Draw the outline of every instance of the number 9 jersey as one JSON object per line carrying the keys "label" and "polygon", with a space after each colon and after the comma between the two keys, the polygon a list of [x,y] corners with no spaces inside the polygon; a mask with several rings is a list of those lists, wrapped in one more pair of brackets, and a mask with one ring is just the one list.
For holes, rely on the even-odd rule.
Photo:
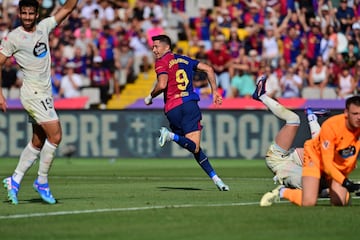
{"label": "number 9 jersey", "polygon": [[159,59],[156,60],[155,67],[155,71],[158,77],[162,74],[168,74],[168,79],[167,86],[164,93],[165,113],[178,106],[186,102],[191,101],[200,101],[199,95],[194,92],[193,85],[192,81],[199,61],[186,56],[176,54],[169,52],[163,56]]}

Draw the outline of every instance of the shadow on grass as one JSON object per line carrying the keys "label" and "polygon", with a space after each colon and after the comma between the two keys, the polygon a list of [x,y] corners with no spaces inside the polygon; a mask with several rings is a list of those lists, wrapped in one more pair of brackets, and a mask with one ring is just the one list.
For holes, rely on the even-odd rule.
{"label": "shadow on grass", "polygon": [[198,191],[203,190],[199,188],[183,187],[159,187],[157,188],[163,191],[177,190],[192,191]]}
{"label": "shadow on grass", "polygon": [[[19,200],[18,204],[39,204],[52,205],[45,202],[45,201],[40,198],[33,198],[31,199],[23,200]],[[77,199],[81,200],[84,200],[84,198],[63,198],[59,199],[56,199],[56,204],[62,204],[64,200],[65,201],[70,199],[73,200]],[[7,200],[3,200],[5,201],[1,201],[5,204],[10,204],[11,206],[11,202]]]}

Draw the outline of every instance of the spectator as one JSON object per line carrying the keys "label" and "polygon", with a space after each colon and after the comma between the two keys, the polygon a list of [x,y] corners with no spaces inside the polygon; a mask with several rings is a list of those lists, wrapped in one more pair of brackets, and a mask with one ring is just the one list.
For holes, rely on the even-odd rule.
{"label": "spectator", "polygon": [[232,64],[232,60],[230,55],[225,51],[222,51],[222,44],[223,42],[219,40],[215,40],[214,42],[213,40],[213,46],[211,50],[207,53],[208,60],[210,65],[214,68],[215,76],[216,74],[216,79],[217,87],[221,89],[223,93],[223,96],[230,96],[231,94],[230,78],[229,69]]}
{"label": "spectator", "polygon": [[101,103],[99,107],[101,109],[106,109],[106,105],[109,99],[109,92],[111,77],[111,73],[109,69],[104,67],[103,64],[103,60],[101,56],[95,56],[93,60],[93,65],[90,71],[90,74],[91,86],[99,88],[100,92],[100,97]]}
{"label": "spectator", "polygon": [[266,85],[266,95],[274,99],[280,98],[282,94],[279,79],[274,71],[273,73],[273,69],[270,65],[266,65],[265,68],[265,75],[267,76]]}
{"label": "spectator", "polygon": [[[206,73],[202,71],[196,71],[194,74],[193,84],[194,86],[195,91],[200,95],[209,95],[211,92],[210,86],[209,86]],[[205,63],[208,63],[208,60],[205,48],[204,43],[201,42],[197,44],[199,46],[198,50],[195,54],[195,59]]]}
{"label": "spectator", "polygon": [[151,26],[147,29],[146,34],[147,38],[148,46],[153,46],[151,37],[159,35],[164,34],[165,30],[164,29],[161,25],[161,21],[160,19],[152,18],[151,21]]}
{"label": "spectator", "polygon": [[260,7],[258,3],[255,2],[257,1],[249,1],[251,2],[246,2],[248,6],[248,11],[245,12],[244,16],[244,20],[245,26],[255,26],[259,29],[263,29],[264,25],[264,14],[260,11]]}
{"label": "spectator", "polygon": [[119,89],[115,89],[115,93],[124,89],[127,83],[131,83],[133,82],[135,77],[134,75],[134,71],[133,67],[134,63],[134,54],[133,50],[129,47],[129,43],[126,41],[122,41],[119,47],[115,49],[115,66],[116,68],[114,77],[119,86]]}
{"label": "spectator", "polygon": [[280,79],[280,83],[282,92],[282,97],[287,98],[299,98],[300,96],[301,91],[303,83],[301,78],[296,74],[295,75],[295,70],[294,66],[290,65],[287,70],[286,74]]}
{"label": "spectator", "polygon": [[79,6],[79,9],[81,9],[80,14],[80,16],[90,20],[93,16],[94,10],[98,8],[98,4],[92,0],[83,0]]}
{"label": "spectator", "polygon": [[235,75],[236,75],[238,70],[243,70],[249,67],[249,58],[246,53],[246,51],[244,47],[241,47],[238,51],[238,56],[234,59],[233,60],[231,66],[230,72],[230,76],[231,78]]}
{"label": "spectator", "polygon": [[279,79],[280,79],[285,75],[287,71],[288,65],[286,62],[285,58],[280,58],[279,61],[278,67],[274,69],[274,71]]}
{"label": "spectator", "polygon": [[318,7],[318,15],[320,20],[320,24],[321,32],[324,33],[328,31],[328,26],[335,26],[337,23],[334,9],[332,5],[332,1],[323,0],[319,0]]}
{"label": "spectator", "polygon": [[359,58],[359,53],[358,49],[355,49],[355,43],[353,41],[349,41],[348,46],[347,52],[343,53],[343,57],[346,64],[347,65],[351,68],[354,66]]}
{"label": "spectator", "polygon": [[260,63],[261,57],[255,49],[251,49],[249,52],[248,62],[249,68],[249,73],[255,76],[257,76],[260,70]]}
{"label": "spectator", "polygon": [[106,25],[107,25],[112,23],[115,19],[115,10],[111,1],[106,0],[102,0],[100,3],[100,5],[103,10],[103,22],[104,20]]}
{"label": "spectator", "polygon": [[155,18],[155,19],[159,20],[159,21],[161,25],[164,17],[163,14],[163,10],[161,6],[154,0],[147,0],[149,1],[145,1],[145,5],[143,15],[144,20],[147,21],[151,21],[151,18]]}
{"label": "spectator", "polygon": [[336,16],[337,19],[340,23],[340,31],[345,34],[349,31],[354,22],[356,21],[354,11],[353,9],[347,6],[347,0],[340,0],[340,4],[338,8],[337,7]]}
{"label": "spectator", "polygon": [[287,65],[295,64],[297,61],[297,57],[300,55],[303,48],[302,38],[294,26],[290,26],[285,34],[283,34],[281,38],[283,43],[283,57]]}
{"label": "spectator", "polygon": [[21,78],[20,80],[18,77],[18,70],[15,66],[12,58],[7,58],[1,70],[2,78],[2,88],[8,88],[6,89],[16,88],[20,88],[22,84]]}
{"label": "spectator", "polygon": [[42,0],[39,9],[40,19],[42,19],[51,15],[52,11],[55,9],[56,5],[56,4],[55,0]]}
{"label": "spectator", "polygon": [[230,30],[230,34],[229,39],[226,44],[230,54],[233,59],[236,59],[239,55],[239,49],[243,47],[244,45],[242,41],[240,40],[239,35],[237,31],[237,28],[231,28]]}
{"label": "spectator", "polygon": [[327,32],[329,36],[329,38],[334,44],[334,50],[335,54],[338,48],[338,36],[337,25],[331,26],[333,25],[329,25],[328,27],[327,25]]}
{"label": "spectator", "polygon": [[356,93],[360,94],[360,60],[358,60],[355,65],[351,70],[351,73],[353,76],[357,86],[356,87]]}
{"label": "spectator", "polygon": [[59,94],[60,90],[61,80],[63,76],[62,74],[56,72],[56,69],[54,64],[52,64],[51,69],[51,77],[50,75],[52,87],[52,94],[54,98],[59,98],[60,96]]}
{"label": "spectator", "polygon": [[345,60],[344,62],[343,54],[341,53],[337,53],[334,59],[331,59],[329,66],[329,82],[328,84],[332,87],[338,88],[339,80],[338,78],[342,71],[342,70],[346,65]]}
{"label": "spectator", "polygon": [[[90,37],[87,37],[86,34],[86,29],[80,29],[79,34],[78,38],[77,36],[74,43],[74,47],[79,48],[80,48],[81,52],[81,56],[85,56],[87,51],[87,48],[88,44],[92,44],[91,38],[91,34]],[[90,28],[89,31],[91,32]]]}
{"label": "spectator", "polygon": [[241,70],[231,79],[231,93],[230,97],[234,98],[236,97],[247,98],[251,98],[252,95],[256,88],[255,81],[253,75],[249,74],[248,70],[249,70],[249,66],[248,69]]}
{"label": "spectator", "polygon": [[87,57],[86,55],[82,55],[82,49],[79,47],[75,47],[74,54],[74,58],[70,59],[69,62],[71,62],[75,64],[74,73],[78,74],[82,77],[86,77],[88,76],[87,61]]}
{"label": "spectator", "polygon": [[311,68],[309,75],[309,81],[308,86],[314,88],[320,88],[320,92],[321,96],[319,97],[323,98],[323,94],[322,96],[323,90],[326,86],[327,88],[328,80],[328,74],[329,74],[328,70],[327,65],[325,65],[323,61],[322,56],[318,56],[316,62],[316,64],[312,67]]}
{"label": "spectator", "polygon": [[308,86],[309,82],[309,78],[310,66],[309,62],[307,58],[301,58],[300,60],[299,58],[299,63],[297,65],[297,75],[302,79],[303,85],[304,86]]}
{"label": "spectator", "polygon": [[303,26],[305,31],[305,55],[306,57],[309,61],[311,66],[315,65],[317,56],[321,55],[320,54],[320,44],[322,37],[322,35],[320,29],[320,23],[315,21],[316,22],[311,23],[310,27],[306,24],[306,20],[302,19]]}
{"label": "spectator", "polygon": [[190,18],[190,28],[195,32],[197,41],[201,41],[205,44],[205,48],[207,51],[211,49],[212,45],[210,37],[211,36],[211,32],[210,28],[213,21],[213,20],[209,15],[210,11],[206,8],[201,6],[199,9],[199,17]]}
{"label": "spectator", "polygon": [[98,8],[96,8],[96,10],[95,8],[93,12],[92,16],[93,15],[90,19],[90,28],[101,29],[103,29],[104,26],[108,26],[107,24],[105,25],[103,24],[103,20],[100,16],[100,13]]}
{"label": "spectator", "polygon": [[344,66],[342,69],[342,71],[339,75],[338,77],[339,83],[338,82],[337,92],[338,98],[343,99],[345,99],[354,95],[357,83],[356,83],[354,78],[351,74],[348,66]]}
{"label": "spectator", "polygon": [[280,53],[278,43],[278,37],[279,37],[277,29],[276,24],[272,25],[269,25],[265,27],[265,32],[266,32],[265,36],[262,41],[262,59],[264,59],[265,60],[267,64],[269,64],[273,67],[277,67],[278,61],[279,56],[280,58]]}
{"label": "spectator", "polygon": [[59,96],[66,98],[70,98],[79,97],[81,94],[80,89],[82,85],[82,79],[80,75],[76,73],[74,73],[74,69],[76,68],[76,64],[73,62],[68,62],[65,66],[65,73],[61,80],[60,87]]}
{"label": "spectator", "polygon": [[105,25],[102,32],[101,31],[100,36],[98,40],[98,46],[97,44],[98,50],[98,55],[102,57],[103,66],[105,66],[113,73],[115,69],[114,50],[118,44],[117,38],[115,37],[113,32],[109,25]]}
{"label": "spectator", "polygon": [[356,22],[352,25],[352,36],[355,43],[354,46],[355,44],[358,48],[360,45],[360,22],[358,21]]}
{"label": "spectator", "polygon": [[141,0],[137,0],[135,3],[135,5],[132,10],[133,19],[135,19],[141,22],[144,21],[144,13],[145,5],[145,1]]}
{"label": "spectator", "polygon": [[333,41],[330,37],[330,33],[327,29],[326,33],[325,31],[322,38],[320,41],[320,56],[322,56],[323,62],[327,64],[329,61],[330,57],[331,57],[335,54],[336,48],[335,49],[335,44]]}

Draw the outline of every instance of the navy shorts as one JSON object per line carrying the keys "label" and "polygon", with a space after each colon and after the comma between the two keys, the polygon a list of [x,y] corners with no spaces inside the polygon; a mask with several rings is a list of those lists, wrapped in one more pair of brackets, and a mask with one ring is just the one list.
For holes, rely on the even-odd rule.
{"label": "navy shorts", "polygon": [[181,136],[183,136],[191,132],[197,131],[202,129],[201,123],[200,122],[202,118],[201,112],[199,107],[197,103],[197,101],[189,101],[173,109],[166,113],[166,116],[169,122],[171,130],[175,133]]}

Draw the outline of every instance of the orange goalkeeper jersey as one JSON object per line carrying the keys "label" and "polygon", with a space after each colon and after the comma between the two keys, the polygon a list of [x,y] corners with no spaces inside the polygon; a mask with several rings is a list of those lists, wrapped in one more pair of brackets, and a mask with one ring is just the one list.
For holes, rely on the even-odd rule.
{"label": "orange goalkeeper jersey", "polygon": [[320,132],[317,137],[311,140],[314,148],[316,149],[318,156],[321,160],[320,167],[321,172],[324,172],[333,179],[342,184],[344,180],[356,166],[357,156],[359,152],[360,144],[359,138],[360,134],[360,128],[354,132],[349,131],[346,124],[345,114],[340,114],[329,118],[322,124]]}

